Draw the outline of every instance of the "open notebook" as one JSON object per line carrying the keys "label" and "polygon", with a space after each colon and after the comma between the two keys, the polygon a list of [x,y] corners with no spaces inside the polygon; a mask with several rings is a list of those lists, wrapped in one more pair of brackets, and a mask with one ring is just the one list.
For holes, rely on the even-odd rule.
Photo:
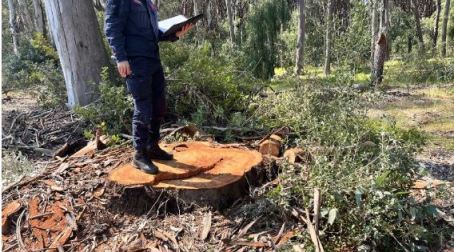
{"label": "open notebook", "polygon": [[203,17],[203,14],[199,14],[190,18],[189,19],[182,15],[180,15],[160,21],[158,23],[159,30],[166,36],[175,33],[180,30],[187,24],[191,23],[194,24]]}

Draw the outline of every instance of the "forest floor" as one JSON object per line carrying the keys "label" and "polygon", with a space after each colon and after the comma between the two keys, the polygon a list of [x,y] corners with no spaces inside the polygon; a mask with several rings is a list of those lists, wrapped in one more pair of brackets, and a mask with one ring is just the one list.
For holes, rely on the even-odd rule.
{"label": "forest floor", "polygon": [[[130,158],[122,145],[97,155],[98,163],[93,165],[78,159],[69,162],[76,168],[61,174],[56,185],[41,177],[23,188],[30,191],[29,206],[39,203],[38,199],[31,194],[46,195],[48,201],[50,193],[57,199],[63,195],[75,197],[74,214],[69,220],[76,218],[79,228],[74,239],[64,248],[91,249],[104,252],[109,248],[119,250],[123,247],[140,249],[145,247],[156,248],[162,251],[180,249],[184,251],[204,251],[215,248],[234,249],[281,247],[290,239],[304,230],[303,226],[277,213],[270,213],[266,201],[256,197],[267,184],[261,187],[253,188],[248,196],[238,200],[222,212],[190,204],[176,204],[170,195],[144,190],[140,188],[132,188],[128,191],[122,191],[104,181],[106,170],[120,160],[124,161]],[[40,108],[32,95],[21,92],[15,92],[3,97],[2,102],[3,151],[2,158],[2,182],[3,186],[24,178],[21,176],[39,174],[47,169],[51,174],[63,166],[53,159],[50,154],[71,138],[82,136],[81,123],[69,112],[63,109],[49,110]],[[423,182],[422,189],[414,189],[414,195],[421,200],[426,197],[426,189],[444,183],[451,184],[454,179],[454,84],[434,87],[392,88],[387,90],[384,100],[376,104],[370,111],[370,116],[374,118],[393,117],[398,125],[406,128],[415,127],[427,134],[428,142],[417,158],[421,166],[418,176]],[[440,198],[434,198],[434,203],[444,209],[454,205],[453,188],[450,185]],[[21,196],[18,191],[12,191],[3,196],[4,203]],[[3,242],[18,249],[18,243],[13,236],[7,239],[4,235]],[[68,208],[67,202],[59,201],[63,205],[56,208]],[[82,168],[85,172],[74,180],[75,176]],[[142,195],[146,193],[150,199],[144,203]],[[58,231],[64,234],[66,229]]]}

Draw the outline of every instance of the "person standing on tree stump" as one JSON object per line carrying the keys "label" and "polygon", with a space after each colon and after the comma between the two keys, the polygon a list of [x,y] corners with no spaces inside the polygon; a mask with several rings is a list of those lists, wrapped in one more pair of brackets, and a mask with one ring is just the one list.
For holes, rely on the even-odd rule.
{"label": "person standing on tree stump", "polygon": [[133,161],[133,166],[151,174],[157,174],[160,170],[152,163],[151,159],[169,160],[173,159],[173,155],[162,150],[158,144],[160,137],[159,131],[166,109],[166,86],[163,69],[160,59],[158,41],[176,41],[191,29],[193,25],[186,25],[180,31],[165,37],[158,28],[158,15],[156,5],[150,0],[109,0],[106,7],[105,32],[117,63],[117,67],[120,75],[125,78],[128,90],[132,95],[134,102],[134,109],[132,126],[133,132],[133,140],[135,151]]}

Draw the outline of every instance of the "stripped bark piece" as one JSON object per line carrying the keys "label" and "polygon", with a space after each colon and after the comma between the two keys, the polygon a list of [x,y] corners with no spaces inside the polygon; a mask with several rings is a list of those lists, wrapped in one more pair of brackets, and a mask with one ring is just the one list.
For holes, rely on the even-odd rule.
{"label": "stripped bark piece", "polygon": [[201,240],[206,240],[206,238],[207,238],[211,228],[211,222],[212,216],[211,211],[205,215],[203,219],[203,228],[200,237]]}
{"label": "stripped bark piece", "polygon": [[445,184],[445,182],[440,180],[435,179],[433,180],[416,180],[412,187],[412,189],[425,189],[433,187],[436,187]]}
{"label": "stripped bark piece", "polygon": [[60,192],[64,191],[64,188],[56,184],[56,182],[52,180],[43,180],[42,182],[47,185],[48,185],[51,190],[55,191]]}
{"label": "stripped bark piece", "polygon": [[35,250],[41,250],[45,248],[51,248],[56,249],[60,246],[64,245],[71,235],[72,234],[73,226],[68,221],[65,212],[70,209],[69,203],[66,201],[59,201],[48,203],[46,208],[46,212],[51,212],[54,214],[48,214],[44,215],[39,211],[44,210],[40,208],[41,199],[36,196],[28,201],[29,216],[34,216],[43,215],[42,217],[38,218],[29,219],[29,223],[32,233],[32,238],[26,241],[26,247]]}
{"label": "stripped bark piece", "polygon": [[15,201],[8,203],[2,210],[2,233],[5,234],[9,232],[8,228],[10,221],[10,219],[9,218],[20,210],[22,206],[21,202],[19,200],[15,200]]}
{"label": "stripped bark piece", "polygon": [[288,242],[288,240],[289,240],[295,236],[297,234],[293,231],[289,231],[285,233],[278,241],[276,245],[281,246]]}
{"label": "stripped bark piece", "polygon": [[49,247],[50,248],[56,249],[57,247],[62,246],[65,244],[71,235],[72,233],[72,227],[66,227],[55,239]]}

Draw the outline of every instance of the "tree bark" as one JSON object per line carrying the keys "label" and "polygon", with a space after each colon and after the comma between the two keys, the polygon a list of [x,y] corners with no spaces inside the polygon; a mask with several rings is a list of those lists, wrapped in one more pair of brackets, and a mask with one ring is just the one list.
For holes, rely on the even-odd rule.
{"label": "tree bark", "polygon": [[328,0],[327,4],[327,8],[325,34],[325,53],[324,72],[325,76],[329,75],[331,72],[331,67],[330,69],[331,62],[330,58],[331,50],[331,42],[332,36],[331,36],[332,16],[332,0]]}
{"label": "tree bark", "polygon": [[41,0],[33,0],[34,16],[34,20],[35,30],[40,33],[44,35],[46,34],[45,26],[45,22],[43,9]]}
{"label": "tree bark", "polygon": [[301,74],[304,70],[304,51],[305,29],[305,0],[299,0],[299,17],[298,32],[297,45],[296,52],[296,56],[295,73],[297,74]]}
{"label": "tree bark", "polygon": [[386,44],[385,53],[385,60],[389,60],[391,55],[391,44],[390,37],[388,36],[390,29],[390,15],[389,0],[383,0],[382,3],[380,15],[380,31],[384,33],[385,37],[387,40],[385,44]]}
{"label": "tree bark", "polygon": [[418,39],[419,48],[420,52],[424,52],[424,42],[422,30],[420,21],[419,6],[418,0],[411,0],[411,7],[413,11],[415,19],[416,30],[416,34]]}
{"label": "tree bark", "polygon": [[444,15],[442,27],[442,57],[446,57],[446,45],[447,29],[449,16],[450,4],[450,0],[446,0],[445,5]]}
{"label": "tree bark", "polygon": [[46,13],[60,60],[66,84],[68,99],[68,106],[72,108],[78,105],[86,105],[93,101],[96,96],[95,87],[100,81],[100,73],[102,67],[108,65],[108,57],[101,36],[99,26],[93,4],[91,0],[64,1],[56,0],[45,0]]}
{"label": "tree bark", "polygon": [[226,0],[226,4],[227,12],[229,23],[229,28],[231,44],[233,45],[235,41],[234,20],[233,22],[232,0]]}
{"label": "tree bark", "polygon": [[384,68],[384,64],[386,56],[387,41],[385,33],[382,30],[379,35],[375,45],[374,62],[374,70],[371,77],[372,80],[371,85],[376,87],[381,84],[381,83],[383,79]]}
{"label": "tree bark", "polygon": [[374,64],[374,55],[376,38],[378,31],[378,24],[377,5],[377,0],[372,0],[370,4],[371,6],[371,49],[370,62],[371,72],[373,72]]}
{"label": "tree bark", "polygon": [[437,43],[439,30],[439,23],[441,11],[441,0],[437,0],[436,7],[437,5],[435,20],[433,33],[432,40],[432,53],[435,54],[436,50]]}
{"label": "tree bark", "polygon": [[13,0],[8,0],[9,20],[9,24],[12,37],[13,51],[15,55],[18,55],[18,31],[16,21],[16,9]]}
{"label": "tree bark", "polygon": [[32,19],[32,15],[31,15],[27,4],[25,1],[21,0],[22,1],[18,1],[18,5],[20,10],[19,13],[20,16],[22,21],[23,21],[23,29],[26,33],[25,34],[28,38],[34,31],[34,23]]}

